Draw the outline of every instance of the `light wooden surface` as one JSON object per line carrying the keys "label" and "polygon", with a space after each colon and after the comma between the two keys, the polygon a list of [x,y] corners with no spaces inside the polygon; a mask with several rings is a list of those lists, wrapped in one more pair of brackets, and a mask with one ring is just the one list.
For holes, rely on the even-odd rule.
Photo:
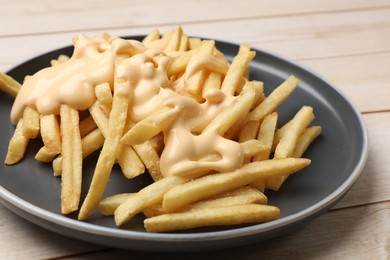
{"label": "light wooden surface", "polygon": [[8,1],[0,0],[0,70],[5,71],[23,61],[41,53],[70,44],[72,36],[81,32],[92,35],[107,31],[115,35],[135,35],[148,33],[153,28],[165,30],[181,24],[187,34],[241,43],[245,42],[256,48],[264,49],[287,57],[312,69],[337,85],[362,112],[367,125],[370,140],[368,161],[360,177],[350,191],[333,209],[299,230],[269,241],[236,249],[230,249],[217,252],[184,254],[155,254],[106,248],[69,239],[38,227],[18,217],[0,205],[0,259],[99,259],[128,257],[134,259],[165,259],[180,258],[197,259],[207,257],[233,259],[281,259],[293,257],[299,259],[388,259],[390,254],[390,162],[388,150],[390,142],[390,2],[386,0],[331,0],[325,1],[291,0],[267,1],[263,0],[195,1],[127,1],[123,0],[81,1],[18,0]]}

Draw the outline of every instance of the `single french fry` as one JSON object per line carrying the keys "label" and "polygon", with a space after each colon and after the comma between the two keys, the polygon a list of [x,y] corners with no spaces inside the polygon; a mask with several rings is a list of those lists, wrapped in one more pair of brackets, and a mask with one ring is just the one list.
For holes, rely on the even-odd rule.
{"label": "single french fry", "polygon": [[125,125],[125,118],[127,117],[127,113],[129,98],[126,91],[122,90],[130,87],[130,82],[126,81],[123,82],[116,79],[114,83],[115,84],[114,91],[114,95],[112,109],[110,114],[108,132],[101,152],[98,159],[88,193],[83,203],[78,216],[80,220],[86,219],[96,208],[103,195],[113,166],[117,157],[120,146],[119,140],[122,136]]}
{"label": "single french fry", "polygon": [[82,177],[82,149],[79,125],[79,116],[78,111],[66,105],[61,105],[60,109],[61,123],[62,148],[61,149],[62,162],[61,179],[61,210],[63,214],[68,214],[77,210],[80,200]]}
{"label": "single french fry", "polygon": [[205,129],[204,131],[208,130],[213,129],[217,130],[222,137],[226,132],[229,129],[249,112],[255,99],[255,92],[251,82],[247,82],[247,83],[242,92],[233,103],[229,106],[213,119],[210,123]]}
{"label": "single french fry", "polygon": [[[265,117],[264,118],[261,124],[258,132],[257,139],[262,142],[263,148],[258,155],[253,156],[253,161],[261,161],[269,159],[275,132],[278,116],[277,112],[273,112]],[[263,192],[264,192],[265,188],[265,179],[258,179],[251,183],[250,185],[255,188]],[[252,122],[257,122],[255,121],[249,121]]]}
{"label": "single french fry", "polygon": [[205,96],[208,92],[209,91],[213,89],[219,89],[221,88],[222,78],[222,74],[215,72],[210,72],[209,76],[206,79],[203,86],[202,91],[202,95],[207,101],[207,99]]}
{"label": "single french fry", "polygon": [[260,161],[269,159],[272,146],[275,133],[278,116],[277,112],[273,112],[265,117],[263,121],[260,126],[259,132],[257,138],[257,140],[261,141],[266,149],[261,153],[258,155],[254,156],[254,161]]}
{"label": "single french fry", "polygon": [[142,210],[151,205],[157,203],[161,201],[164,195],[168,190],[177,185],[188,181],[187,179],[176,176],[169,176],[147,186],[128,198],[126,201],[119,205],[115,212],[115,222],[117,226],[120,226],[131,219],[135,214],[142,212]]}
{"label": "single french fry", "polygon": [[145,166],[149,173],[155,182],[156,181],[162,179],[163,177],[160,170],[160,160],[159,156],[153,146],[149,141],[147,141],[143,143],[138,145],[134,145],[133,148]]}
{"label": "single french fry", "polygon": [[186,79],[184,83],[186,92],[192,97],[199,102],[203,102],[202,92],[202,88],[206,78],[206,71],[203,69],[196,72],[192,75]]}
{"label": "single french fry", "polygon": [[61,142],[62,144],[61,137],[59,123],[56,115],[52,114],[44,115],[40,114],[40,131],[43,143],[46,148],[49,152],[51,154],[59,154],[61,151]]}
{"label": "single french fry", "polygon": [[82,154],[83,158],[85,158],[102,147],[104,143],[104,137],[101,132],[100,129],[96,129],[85,135],[81,140],[82,150]]}
{"label": "single french fry", "polygon": [[39,133],[40,126],[39,121],[39,114],[37,110],[30,107],[26,107],[23,112],[23,135],[31,139],[33,139],[37,137]]}
{"label": "single french fry", "polygon": [[146,45],[147,45],[152,42],[159,39],[160,38],[160,34],[159,30],[155,29],[149,33],[142,41],[143,44]]}
{"label": "single french fry", "polygon": [[256,138],[260,123],[257,119],[256,121],[247,121],[241,129],[239,136],[239,142],[243,142],[254,139]]}
{"label": "single french fry", "polygon": [[104,137],[107,137],[109,133],[108,128],[109,123],[109,119],[108,116],[100,106],[99,102],[94,102],[94,103],[89,109],[89,111],[95,123],[102,133]]}
{"label": "single french fry", "polygon": [[40,150],[36,153],[35,158],[37,160],[43,162],[52,162],[54,159],[58,154],[59,153],[51,153],[49,149],[48,149],[44,146],[40,148]]}
{"label": "single french fry", "polygon": [[248,45],[241,45],[239,52],[234,58],[222,84],[221,89],[224,92],[229,94],[234,95],[243,76],[251,60],[255,57],[256,53],[255,51],[249,51]]}
{"label": "single french fry", "polygon": [[181,51],[187,51],[189,47],[189,41],[188,37],[184,34],[182,34],[180,45],[178,50]]}
{"label": "single french fry", "polygon": [[251,158],[259,154],[265,149],[264,144],[260,141],[255,139],[251,139],[241,143],[239,144],[241,145],[244,158]]}
{"label": "single french fry", "polygon": [[11,77],[6,74],[0,72],[0,90],[1,90],[10,95],[14,97],[16,97],[22,85]]}
{"label": "single french fry", "polygon": [[279,143],[282,137],[288,130],[290,123],[291,125],[291,120],[290,120],[281,127],[278,129],[277,129],[275,133],[273,142],[271,151],[275,151],[276,147]]}
{"label": "single french fry", "polygon": [[179,111],[178,108],[174,108],[167,106],[165,106],[148,116],[144,119],[138,122],[132,127],[127,131],[121,139],[121,143],[131,145],[141,144],[155,136],[161,132],[166,124],[174,119],[177,115]]}
{"label": "single french fry", "polygon": [[250,121],[257,120],[261,121],[266,115],[272,112],[295,90],[299,83],[299,79],[292,75],[291,75],[280,85],[275,89],[272,92],[268,97],[250,112],[247,116],[246,121]]}
{"label": "single french fry", "polygon": [[282,176],[294,173],[310,164],[310,160],[306,159],[286,158],[288,159],[276,159],[249,163],[234,171],[227,173],[218,173],[202,177],[181,185],[176,186],[171,189],[164,195],[163,202],[163,209],[169,211],[173,211],[183,206],[223,192],[245,186],[257,179],[268,178],[271,176]]}
{"label": "single french fry", "polygon": [[97,100],[99,103],[101,107],[108,116],[110,112],[112,107],[112,94],[110,85],[106,82],[95,86],[95,93]]}
{"label": "single french fry", "polygon": [[51,62],[51,66],[56,66],[65,62],[69,60],[70,58],[66,55],[58,55],[60,56],[56,59],[52,59]]}
{"label": "single french fry", "polygon": [[189,61],[196,51],[192,50],[190,51],[185,52],[178,56],[173,58],[169,64],[168,68],[167,73],[168,76],[177,75],[185,71],[186,68]]}
{"label": "single french fry", "polygon": [[8,165],[12,165],[18,163],[19,161],[23,159],[26,149],[30,139],[27,137],[23,135],[23,118],[20,118],[16,126],[16,128],[12,137],[9,143],[8,150],[5,160],[5,164]]}
{"label": "single french fry", "polygon": [[87,116],[87,117],[80,121],[79,126],[80,132],[80,136],[83,137],[85,136],[92,131],[97,128],[97,126],[92,116],[91,115]]}
{"label": "single french fry", "polygon": [[114,215],[115,210],[117,209],[119,205],[126,201],[129,197],[134,195],[134,193],[120,193],[122,194],[117,194],[106,198],[100,201],[99,206],[99,212],[103,215],[107,216],[112,215]]}
{"label": "single french fry", "polygon": [[199,48],[201,46],[202,40],[199,38],[189,38],[189,49],[192,50]]}
{"label": "single french fry", "polygon": [[54,171],[53,175],[56,177],[61,176],[62,172],[62,156],[60,156],[56,158],[52,161],[53,173]]}
{"label": "single french fry", "polygon": [[186,212],[166,214],[150,218],[145,219],[144,224],[148,232],[166,232],[176,230],[181,230],[207,226],[216,226],[241,224],[258,223],[265,222],[277,219],[280,215],[280,210],[276,207],[267,205],[250,204],[246,205],[238,205],[234,206],[204,209],[194,210]]}
{"label": "single french fry", "polygon": [[298,139],[293,154],[292,152],[292,157],[299,158],[301,157],[311,143],[321,134],[322,128],[319,126],[313,126],[306,129],[305,129]]}

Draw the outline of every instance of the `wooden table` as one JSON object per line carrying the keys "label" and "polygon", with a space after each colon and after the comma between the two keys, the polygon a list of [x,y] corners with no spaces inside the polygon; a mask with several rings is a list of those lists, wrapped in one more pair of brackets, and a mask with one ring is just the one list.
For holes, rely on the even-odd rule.
{"label": "wooden table", "polygon": [[23,61],[44,52],[70,44],[72,36],[81,32],[90,35],[95,35],[105,31],[115,35],[132,35],[145,34],[156,28],[167,30],[181,24],[187,34],[241,43],[247,42],[254,48],[258,47],[287,57],[314,70],[338,86],[352,101],[362,113],[368,128],[370,154],[366,165],[359,179],[343,199],[331,210],[301,229],[272,240],[240,248],[206,253],[180,254],[160,254],[126,251],[89,244],[64,237],[36,226],[15,215],[0,205],[0,259],[102,259],[114,257],[128,257],[133,259],[166,258],[179,257],[195,259],[211,256],[216,259],[224,257],[230,259],[274,259],[295,257],[299,259],[385,259],[390,257],[390,207],[388,203],[390,196],[390,162],[388,150],[390,143],[390,2],[386,0],[311,1],[307,0],[251,1],[173,1],[127,1],[123,0],[111,1],[106,0],[98,1],[54,1],[42,0],[32,1],[14,0],[0,2],[0,70],[5,71]]}

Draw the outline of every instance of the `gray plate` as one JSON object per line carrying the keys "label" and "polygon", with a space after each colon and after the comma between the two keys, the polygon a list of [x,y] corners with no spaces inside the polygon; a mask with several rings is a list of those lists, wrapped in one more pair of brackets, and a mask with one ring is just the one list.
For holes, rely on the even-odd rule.
{"label": "gray plate", "polygon": [[[268,223],[246,226],[239,226],[219,228],[207,228],[175,233],[161,234],[148,233],[144,230],[141,216],[137,216],[123,229],[116,228],[112,217],[103,217],[96,213],[86,222],[76,220],[75,215],[63,216],[60,212],[60,179],[52,176],[51,164],[41,164],[34,160],[34,154],[42,144],[35,140],[30,144],[24,160],[15,166],[0,165],[0,197],[3,204],[15,213],[40,226],[69,237],[107,246],[149,251],[194,251],[219,249],[253,243],[283,234],[298,227],[325,212],[343,196],[359,176],[367,157],[367,136],[366,129],[360,114],[346,98],[330,83],[303,67],[285,59],[257,49],[257,54],[251,65],[250,78],[264,81],[267,94],[291,74],[297,75],[302,81],[296,91],[280,108],[280,123],[285,122],[295,114],[302,105],[311,105],[314,109],[316,117],[313,124],[323,126],[323,133],[310,147],[304,156],[312,159],[312,165],[288,179],[279,192],[268,192],[269,204],[281,207],[281,218]],[[26,74],[31,74],[44,67],[49,66],[50,60],[61,54],[71,55],[73,47],[66,47],[35,58],[9,71],[10,75],[21,81]],[[0,149],[1,158],[5,158],[9,141],[15,128],[10,122],[9,113],[14,99],[0,92],[0,114],[1,126]],[[117,193],[136,191],[151,182],[147,174],[130,181],[124,180],[118,168],[114,168],[105,196]],[[85,177],[82,182],[89,184],[97,157],[97,153],[84,162]],[[217,47],[231,59],[238,52],[238,46],[224,42],[217,42]],[[88,185],[84,185],[82,194],[86,194]]]}

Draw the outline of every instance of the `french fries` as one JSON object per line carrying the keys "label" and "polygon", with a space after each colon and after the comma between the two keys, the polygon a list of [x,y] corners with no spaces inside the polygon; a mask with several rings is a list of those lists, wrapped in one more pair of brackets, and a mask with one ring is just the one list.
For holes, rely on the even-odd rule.
{"label": "french fries", "polygon": [[77,210],[80,199],[82,179],[82,149],[80,133],[78,125],[79,123],[79,118],[78,111],[62,104],[60,109],[61,123],[62,149],[61,147],[62,160],[61,181],[62,179],[61,188],[61,210],[63,214],[68,214]]}
{"label": "french fries", "polygon": [[[248,45],[242,44],[237,54],[230,62],[211,40],[188,37],[180,26],[161,35],[158,30],[154,30],[140,42],[125,40],[105,34],[97,38],[98,43],[92,59],[101,55],[106,45],[110,47],[111,59],[93,60],[84,71],[83,78],[90,72],[94,80],[87,84],[83,81],[82,88],[92,87],[80,96],[91,95],[87,105],[81,109],[63,101],[58,108],[50,113],[43,113],[38,106],[25,106],[16,124],[15,132],[9,143],[5,164],[12,165],[22,160],[30,139],[41,137],[43,145],[35,155],[36,160],[51,164],[54,174],[61,178],[61,210],[64,215],[78,211],[78,220],[85,220],[98,208],[103,216],[113,215],[117,226],[122,226],[137,214],[145,214],[144,226],[148,232],[167,232],[202,227],[260,223],[280,218],[280,209],[268,204],[267,189],[278,190],[287,177],[310,165],[311,159],[301,158],[309,146],[321,133],[321,126],[310,126],[314,118],[313,107],[303,106],[291,120],[278,129],[278,106],[288,98],[299,85],[299,79],[292,74],[268,95],[264,95],[264,82],[249,79],[249,64],[256,54]],[[136,192],[119,194],[103,198],[114,163],[118,163],[125,177],[131,179],[147,171],[154,181]],[[96,151],[100,151],[91,183],[82,183],[82,171],[83,159]],[[0,89],[13,96],[26,89],[7,75],[0,73]],[[62,55],[51,61],[52,70],[71,71],[77,74],[82,68],[73,69],[73,58]],[[83,53],[79,46],[92,49],[95,43],[77,45],[78,41],[89,40],[84,36],[78,36],[75,40],[75,52]],[[90,185],[85,199],[81,193],[82,185]],[[29,80],[37,75],[27,77],[24,84],[34,84]],[[103,80],[106,71],[110,75]],[[77,84],[77,76],[71,84]]]}

